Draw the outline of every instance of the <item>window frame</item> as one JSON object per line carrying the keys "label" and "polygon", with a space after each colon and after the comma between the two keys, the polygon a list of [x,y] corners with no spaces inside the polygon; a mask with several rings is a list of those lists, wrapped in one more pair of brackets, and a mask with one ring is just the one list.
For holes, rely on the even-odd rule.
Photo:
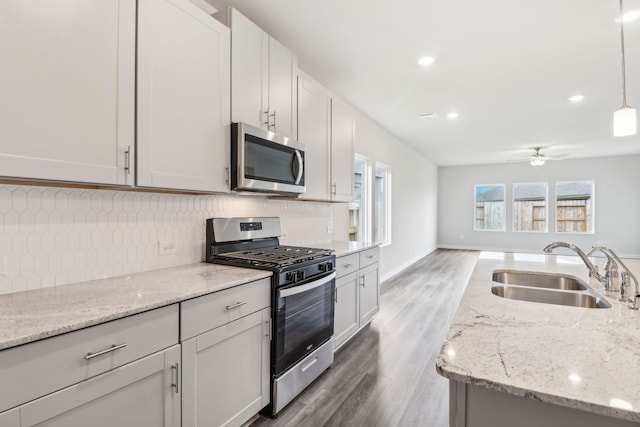
{"label": "window frame", "polygon": [[[548,182],[521,182],[519,183],[512,183],[512,190],[511,212],[512,220],[512,232],[519,233],[529,233],[542,234],[549,233],[549,207],[550,203],[549,196],[549,187]],[[519,185],[528,185],[526,184],[532,185],[536,184],[545,186],[545,194],[544,198],[545,204],[545,228],[543,231],[531,230],[516,230],[516,202],[520,200],[516,200],[516,187]]]}
{"label": "window frame", "polygon": [[[568,235],[595,235],[596,220],[595,197],[596,189],[595,180],[587,180],[579,180],[557,181],[555,183],[554,205],[555,209],[555,231],[557,234]],[[591,217],[590,224],[590,231],[559,231],[558,206],[558,186],[567,183],[591,183],[591,191],[589,199],[591,203],[590,208],[591,212],[590,213]]]}
{"label": "window frame", "polygon": [[[392,167],[381,162],[375,161],[373,170],[372,171],[372,189],[371,193],[372,199],[372,241],[382,247],[390,245],[392,241],[391,230],[391,221],[392,211],[391,207],[392,203]],[[378,169],[384,170],[384,192],[384,204],[382,209],[384,210],[382,228],[382,237],[378,241],[377,231],[378,221],[380,220],[376,214],[378,201],[376,197],[378,193],[374,188],[378,184],[373,182],[378,176]]]}
{"label": "window frame", "polygon": [[[361,184],[361,195],[360,206],[358,207],[359,217],[356,234],[356,240],[351,240],[351,231],[349,231],[349,241],[368,242],[372,240],[372,213],[371,190],[372,160],[360,154],[356,153],[354,157],[354,200],[349,203],[349,211],[355,210],[357,202],[355,198],[356,194],[355,187],[356,181],[355,177],[356,171],[356,162],[363,162],[363,168]],[[351,213],[349,213],[349,230],[351,228]]]}
{"label": "window frame", "polygon": [[[506,232],[507,212],[507,188],[506,184],[502,183],[498,183],[494,184],[474,184],[473,205],[473,231],[484,232]],[[477,228],[476,223],[477,225],[476,211],[477,213],[477,191],[478,187],[503,187],[503,216],[502,225],[501,229],[495,229]]]}

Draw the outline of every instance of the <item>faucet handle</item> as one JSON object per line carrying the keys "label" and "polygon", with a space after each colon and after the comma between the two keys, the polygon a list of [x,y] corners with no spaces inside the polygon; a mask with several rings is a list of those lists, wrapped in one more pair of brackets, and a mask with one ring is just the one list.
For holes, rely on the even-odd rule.
{"label": "faucet handle", "polygon": [[629,309],[638,310],[639,306],[640,298],[640,294],[636,294],[634,298],[632,299],[630,304],[628,306]]}

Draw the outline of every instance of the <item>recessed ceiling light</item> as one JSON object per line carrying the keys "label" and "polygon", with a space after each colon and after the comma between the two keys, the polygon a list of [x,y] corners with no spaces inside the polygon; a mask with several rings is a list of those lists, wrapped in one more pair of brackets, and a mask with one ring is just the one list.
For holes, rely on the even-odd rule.
{"label": "recessed ceiling light", "polygon": [[436,118],[438,117],[436,113],[430,112],[432,113],[425,113],[420,115],[420,118],[423,119]]}
{"label": "recessed ceiling light", "polygon": [[568,100],[575,103],[580,102],[584,99],[584,95],[577,94],[568,98]]}
{"label": "recessed ceiling light", "polygon": [[434,63],[436,59],[434,57],[428,56],[424,56],[418,60],[418,64],[422,66],[428,66]]}
{"label": "recessed ceiling light", "polygon": [[[633,10],[628,12],[627,12],[622,15],[622,21],[625,22],[629,22],[637,20],[640,16],[640,10]],[[620,22],[620,18],[616,18],[616,22]]]}
{"label": "recessed ceiling light", "polygon": [[451,112],[447,114],[447,117],[450,119],[456,119],[459,115],[459,113],[455,112]]}

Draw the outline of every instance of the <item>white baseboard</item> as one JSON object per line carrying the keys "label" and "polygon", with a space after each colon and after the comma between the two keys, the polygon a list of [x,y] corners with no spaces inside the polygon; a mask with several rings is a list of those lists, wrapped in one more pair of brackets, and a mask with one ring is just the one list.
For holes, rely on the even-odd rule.
{"label": "white baseboard", "polygon": [[410,266],[422,258],[426,256],[435,251],[438,247],[434,247],[423,252],[419,254],[413,258],[404,263],[381,276],[380,281],[381,283],[397,275]]}

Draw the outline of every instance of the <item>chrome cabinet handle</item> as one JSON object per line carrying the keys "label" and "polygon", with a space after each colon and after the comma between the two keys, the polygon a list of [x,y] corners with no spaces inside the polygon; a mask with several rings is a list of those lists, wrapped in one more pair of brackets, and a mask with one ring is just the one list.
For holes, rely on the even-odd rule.
{"label": "chrome cabinet handle", "polygon": [[232,310],[236,308],[240,307],[247,304],[247,302],[237,302],[237,303],[230,305],[226,306],[227,311],[228,310]]}
{"label": "chrome cabinet handle", "polygon": [[348,268],[353,265],[351,264],[353,263],[346,263],[348,264],[344,264],[344,268]]}
{"label": "chrome cabinet handle", "polygon": [[336,287],[334,297],[334,303],[337,304],[338,302],[338,290]]}
{"label": "chrome cabinet handle", "polygon": [[171,388],[175,388],[175,393],[179,395],[179,364],[177,361],[176,364],[171,366],[172,372],[175,371],[175,382],[171,384]]}
{"label": "chrome cabinet handle", "polygon": [[85,360],[89,360],[96,357],[115,351],[119,349],[125,348],[127,346],[126,342],[118,345],[113,344],[111,347],[101,351],[95,353],[91,353],[91,352],[87,353],[85,357]]}
{"label": "chrome cabinet handle", "polygon": [[365,287],[365,280],[364,276],[361,276],[361,281],[360,285],[363,287]]}
{"label": "chrome cabinet handle", "polygon": [[337,184],[335,183],[331,185],[332,189],[331,194],[336,195],[337,193]]}
{"label": "chrome cabinet handle", "polygon": [[261,112],[261,114],[265,115],[267,121],[262,123],[263,125],[267,125],[267,130],[271,129],[270,128],[269,112],[268,108],[267,110]]}
{"label": "chrome cabinet handle", "polygon": [[271,115],[272,118],[273,116],[273,125],[272,125],[275,131],[277,129],[276,126],[276,111],[275,109]]}
{"label": "chrome cabinet handle", "polygon": [[130,160],[131,154],[131,148],[132,147],[128,146],[126,151],[125,152],[125,162],[124,169],[129,175],[131,172],[131,158]]}

